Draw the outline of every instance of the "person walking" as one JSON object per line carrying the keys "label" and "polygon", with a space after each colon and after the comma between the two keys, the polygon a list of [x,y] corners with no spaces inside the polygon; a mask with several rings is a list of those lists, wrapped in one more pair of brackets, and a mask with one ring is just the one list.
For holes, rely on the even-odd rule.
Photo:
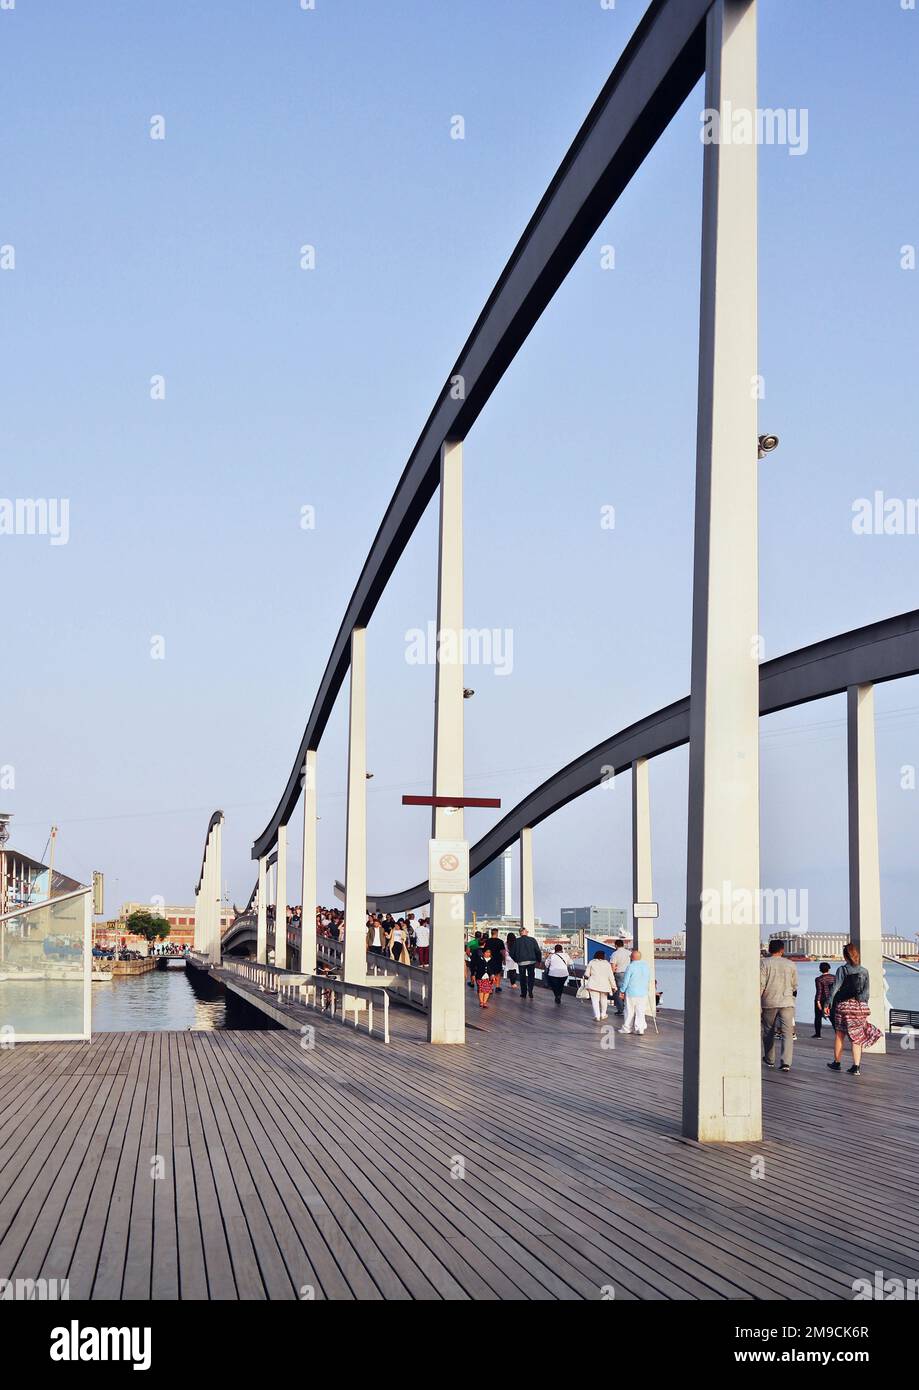
{"label": "person walking", "polygon": [[366,939],[366,947],[369,952],[384,954],[386,942],[386,936],[379,918],[371,916],[368,921]]}
{"label": "person walking", "polygon": [[609,998],[617,988],[616,980],[611,962],[601,949],[596,949],[593,958],[586,967],[583,977],[582,984],[588,991],[595,1021],[604,1021],[607,1017]]}
{"label": "person walking", "polygon": [[474,930],[466,945],[466,962],[469,975],[468,984],[469,988],[475,988],[476,976],[476,966],[480,957],[480,941],[478,933]]}
{"label": "person walking", "polygon": [[494,979],[491,969],[491,949],[485,946],[477,953],[473,969],[480,1008],[488,1008],[494,987]]}
{"label": "person walking", "polygon": [[785,942],[775,939],[769,942],[768,957],[761,960],[760,971],[761,1003],[761,1025],[763,1044],[763,1060],[766,1067],[773,1068],[775,1064],[775,1048],[777,1021],[781,1020],[782,1049],[780,1070],[787,1073],[791,1068],[795,1028],[795,999],[797,992],[797,970],[793,963],[784,958]]}
{"label": "person walking", "polygon": [[546,969],[549,984],[554,994],[556,1006],[561,1006],[562,998],[569,976],[569,967],[570,963],[560,944],[556,944],[553,952],[549,955]]}
{"label": "person walking", "polygon": [[624,1034],[632,1032],[640,1036],[646,1031],[646,1008],[650,986],[650,964],[642,959],[641,952],[637,949],[633,949],[630,954],[630,962],[622,978],[621,993],[625,1007],[625,1015],[623,1025],[619,1031]]}
{"label": "person walking", "polygon": [[504,973],[511,991],[518,991],[518,972],[513,953],[516,940],[516,934],[509,931],[506,938],[505,953]]}
{"label": "person walking", "polygon": [[503,978],[504,960],[504,944],[494,933],[484,941],[483,952],[486,948],[490,952],[488,967],[488,972],[491,979],[494,993],[501,992],[501,983]]}
{"label": "person walking", "polygon": [[611,958],[611,964],[615,979],[615,1009],[618,1014],[623,1015],[625,1007],[624,998],[622,994],[622,981],[630,963],[630,952],[626,949],[624,939],[616,939],[615,948]]}
{"label": "person walking", "polygon": [[416,950],[417,964],[422,967],[429,967],[430,931],[428,918],[420,918],[415,928]]}
{"label": "person walking", "polygon": [[860,1075],[862,1048],[870,1046],[882,1037],[882,1031],[869,1021],[870,978],[867,969],[861,965],[859,947],[850,941],[843,948],[844,963],[837,970],[824,1012],[831,1020],[834,1031],[834,1061],[826,1064],[831,1071],[840,1071],[845,1038],[849,1039],[852,1048],[853,1064],[847,1071],[852,1075]]}
{"label": "person walking", "polygon": [[389,952],[392,959],[398,963],[409,963],[408,959],[403,957],[407,940],[407,929],[405,920],[401,918],[394,925],[389,937]]}
{"label": "person walking", "polygon": [[505,953],[505,944],[498,934],[497,928],[492,927],[487,943],[491,951],[491,962],[492,966],[491,973],[494,979],[495,992],[502,992],[502,986],[501,982],[503,977]]}
{"label": "person walking", "polygon": [[820,1038],[825,1011],[829,1003],[829,996],[833,987],[834,979],[830,972],[831,967],[826,961],[819,964],[819,973],[815,978],[814,1025],[814,1038]]}
{"label": "person walking", "polygon": [[533,988],[536,965],[541,963],[542,957],[540,948],[536,940],[530,936],[527,926],[521,926],[520,933],[514,944],[514,957],[520,977],[521,999],[533,1000]]}

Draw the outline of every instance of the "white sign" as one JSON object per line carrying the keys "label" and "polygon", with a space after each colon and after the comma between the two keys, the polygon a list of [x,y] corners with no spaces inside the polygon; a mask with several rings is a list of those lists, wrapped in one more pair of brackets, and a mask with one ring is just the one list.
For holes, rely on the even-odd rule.
{"label": "white sign", "polygon": [[434,893],[465,893],[469,891],[469,846],[466,840],[430,839],[429,844],[429,892]]}
{"label": "white sign", "polygon": [[659,915],[659,905],[655,902],[649,902],[645,903],[633,903],[633,917],[636,919],[657,919]]}

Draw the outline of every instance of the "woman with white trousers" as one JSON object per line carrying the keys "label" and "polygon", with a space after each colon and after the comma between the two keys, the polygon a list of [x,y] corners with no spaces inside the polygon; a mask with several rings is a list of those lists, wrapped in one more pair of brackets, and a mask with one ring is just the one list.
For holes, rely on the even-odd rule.
{"label": "woman with white trousers", "polygon": [[610,995],[616,991],[616,980],[609,960],[599,948],[585,969],[582,984],[588,990],[595,1020],[601,1021],[606,1019]]}

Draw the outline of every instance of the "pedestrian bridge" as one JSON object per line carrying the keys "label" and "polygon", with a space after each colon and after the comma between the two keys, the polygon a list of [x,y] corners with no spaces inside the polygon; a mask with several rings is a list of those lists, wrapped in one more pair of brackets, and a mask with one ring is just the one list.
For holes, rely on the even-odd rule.
{"label": "pedestrian bridge", "polygon": [[[919,672],[918,613],[909,611],[758,665],[755,638],[759,632],[757,462],[775,442],[757,415],[757,167],[756,143],[714,142],[703,146],[699,366],[690,693],[592,748],[529,794],[470,849],[473,873],[518,840],[521,848],[521,918],[534,923],[533,829],[574,798],[628,771],[632,787],[633,938],[647,959],[654,953],[649,759],[688,743],[689,787],[686,911],[687,979],[683,1066],[683,1133],[705,1141],[757,1141],[763,1132],[759,1023],[759,720],[762,715],[843,693],[847,700],[850,932],[871,975],[871,1015],[885,1019],[875,758],[874,687]],[[366,714],[374,689],[366,664],[366,631],[396,565],[432,498],[438,497],[438,546],[430,577],[437,604],[431,840],[464,844],[463,475],[466,444],[474,461],[474,425],[516,355],[604,218],[621,201],[659,138],[702,77],[705,109],[756,112],[756,0],[653,0],[547,187],[435,399],[386,509],[335,637],[276,809],[252,843],[258,878],[245,914],[220,941],[221,812],[208,825],[196,897],[196,954],[220,971],[222,954],[247,953],[268,967],[270,882],[280,922],[290,897],[301,899],[307,931],[275,948],[276,963],[311,981],[320,965],[312,926],[317,903],[317,806],[320,744],[346,677],[349,682],[345,927],[339,970],[356,992],[366,986],[365,915],[368,903],[393,912],[431,901],[431,953],[423,1003],[429,1043],[447,1047],[466,1042],[462,891],[430,891],[425,882],[367,893]],[[293,813],[302,801],[302,874],[298,893],[288,894],[288,839]],[[419,838],[419,865],[428,857],[426,839]]]}
{"label": "pedestrian bridge", "polygon": [[[423,1015],[400,1009],[389,1044],[314,1012],[311,1035],[295,1027],[268,1032],[99,1033],[90,1043],[24,1044],[0,1051],[0,1278],[69,1279],[69,1299],[382,1299],[691,1300],[850,1300],[860,1278],[914,1278],[919,1218],[909,1195],[919,1157],[919,1079],[914,1052],[899,1049],[867,1062],[864,1084],[825,1071],[831,1044],[801,1038],[792,1074],[767,1073],[762,1096],[767,1139],[749,1145],[699,1144],[681,1136],[682,1017],[665,1011],[658,1034],[624,1038],[593,1023],[590,1008],[566,999],[559,1011],[539,988],[532,1006],[505,995],[485,1013],[470,1004],[464,1048],[430,1047]],[[871,1184],[853,1227],[820,1222],[839,1189],[841,1135]],[[159,1156],[158,1181],[151,1181],[150,1155]]]}

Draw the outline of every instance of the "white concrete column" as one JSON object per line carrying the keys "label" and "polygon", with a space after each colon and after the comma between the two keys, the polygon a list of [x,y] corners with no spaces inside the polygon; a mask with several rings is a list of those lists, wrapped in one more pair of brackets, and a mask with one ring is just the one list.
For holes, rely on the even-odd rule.
{"label": "white concrete column", "polygon": [[301,902],[302,906],[300,963],[300,973],[315,974],[317,961],[317,949],[315,923],[317,904],[317,850],[316,821],[317,817],[316,750],[308,750],[303,769],[303,806],[304,810],[302,860]]}
{"label": "white concrete column", "polygon": [[282,823],[278,829],[276,875],[275,947],[275,966],[283,969],[287,969],[287,948],[286,919],[287,897],[287,825]]}
{"label": "white concrete column", "polygon": [[194,928],[193,949],[196,954],[200,952],[201,922],[200,887],[195,891]]}
{"label": "white concrete column", "polygon": [[[633,903],[645,903],[653,901],[651,842],[651,830],[648,758],[641,757],[632,762],[632,883]],[[643,960],[649,963],[650,971],[649,989],[646,1010],[649,1017],[656,1016],[655,967],[654,937],[657,923],[654,919],[633,917],[633,947],[640,950]]]}
{"label": "white concrete column", "polygon": [[521,830],[520,839],[520,921],[521,927],[526,927],[532,936],[535,932],[535,900],[532,839],[532,828],[526,827]]}
{"label": "white concrete column", "polygon": [[366,631],[357,627],[351,634],[348,776],[347,795],[345,909],[345,936],[343,952],[343,978],[345,982],[364,983],[367,978],[366,951]]}
{"label": "white concrete column", "polygon": [[[756,145],[735,140],[704,145],[702,247],[691,681],[683,1134],[702,1141],[755,1141],[761,1137],[761,1064],[759,997],[758,583],[757,570],[757,460]],[[707,17],[705,108],[754,114],[756,107],[756,0],[715,0]]]}
{"label": "white concrete column", "polygon": [[[461,441],[451,441],[441,447],[437,617],[438,645],[435,682],[433,795],[464,795],[463,534],[463,454]],[[464,966],[465,894],[431,894],[431,920],[428,1041],[440,1044],[463,1044],[465,1040],[465,989]],[[432,817],[432,838],[464,840],[464,816],[461,807],[449,814],[449,808],[434,807]]]}
{"label": "white concrete column", "polygon": [[219,966],[221,962],[221,907],[222,863],[222,826],[223,822],[221,817],[212,828],[208,855],[210,867],[210,887],[209,891],[210,909],[208,952],[211,965]]}
{"label": "white concrete column", "polygon": [[258,861],[257,916],[257,936],[256,959],[260,964],[267,964],[267,906],[268,902],[267,887],[267,856],[261,855]]}
{"label": "white concrete column", "polygon": [[199,895],[201,925],[200,930],[201,952],[210,958],[211,941],[210,876],[211,841],[209,832],[206,842],[202,870],[201,885]]}
{"label": "white concrete column", "polygon": [[874,690],[873,685],[850,686],[847,693],[848,760],[849,911],[850,919],[850,939],[858,946],[862,963],[870,975],[870,1009],[872,1021],[885,1035],[866,1052],[881,1053],[886,1051],[886,1033],[889,1023],[885,998],[882,951],[882,929],[876,777]]}

